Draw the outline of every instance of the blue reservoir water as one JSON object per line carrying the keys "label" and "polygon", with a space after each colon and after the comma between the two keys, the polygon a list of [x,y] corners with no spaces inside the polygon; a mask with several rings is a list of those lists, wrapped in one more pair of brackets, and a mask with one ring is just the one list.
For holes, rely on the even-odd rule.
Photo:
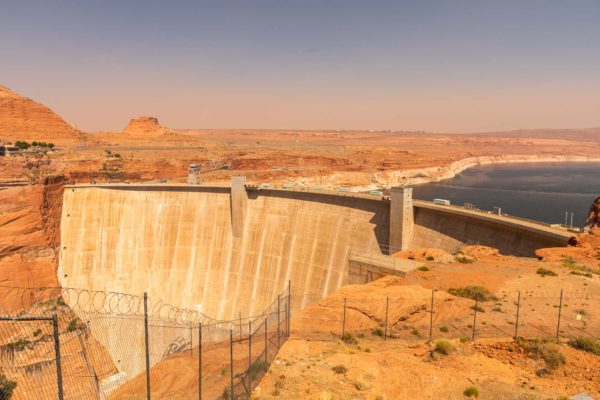
{"label": "blue reservoir water", "polygon": [[491,210],[495,207],[502,207],[502,213],[550,223],[565,223],[565,212],[569,212],[568,223],[573,212],[573,226],[582,226],[592,203],[600,194],[600,163],[516,163],[512,164],[483,166],[467,169],[452,179],[415,186],[413,190],[413,198],[427,200],[438,198],[450,200],[455,206],[470,203],[483,210]]}

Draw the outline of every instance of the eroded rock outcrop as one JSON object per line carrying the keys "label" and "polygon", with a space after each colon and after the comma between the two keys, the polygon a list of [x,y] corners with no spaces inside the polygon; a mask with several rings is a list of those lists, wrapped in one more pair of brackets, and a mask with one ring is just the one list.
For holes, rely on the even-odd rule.
{"label": "eroded rock outcrop", "polygon": [[173,132],[170,129],[163,127],[155,117],[143,116],[144,117],[135,118],[131,120],[123,132],[130,135],[161,135],[171,133]]}
{"label": "eroded rock outcrop", "polygon": [[18,140],[30,140],[35,139],[51,141],[57,138],[76,138],[79,132],[67,123],[58,115],[46,106],[18,94],[4,86],[0,85],[0,137]]}
{"label": "eroded rock outcrop", "polygon": [[600,198],[599,196],[592,204],[589,212],[583,230],[585,232],[590,232],[596,230],[600,230]]}

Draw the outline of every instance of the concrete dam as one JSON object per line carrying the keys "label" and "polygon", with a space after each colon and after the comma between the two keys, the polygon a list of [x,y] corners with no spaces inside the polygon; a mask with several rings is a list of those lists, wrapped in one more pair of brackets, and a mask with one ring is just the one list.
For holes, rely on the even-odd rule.
{"label": "concrete dam", "polygon": [[106,290],[136,294],[144,293],[176,306],[190,308],[217,319],[228,319],[262,312],[291,281],[293,296],[293,310],[323,297],[347,283],[353,272],[348,265],[353,253],[367,253],[389,258],[389,250],[423,247],[437,247],[452,251],[462,244],[480,244],[499,248],[502,253],[532,257],[536,248],[565,245],[571,233],[531,222],[412,200],[410,189],[394,188],[391,198],[347,193],[299,191],[247,187],[243,178],[233,178],[231,187],[155,184],[78,185],[65,187],[61,225],[61,249],[58,276],[63,286],[101,291]]}

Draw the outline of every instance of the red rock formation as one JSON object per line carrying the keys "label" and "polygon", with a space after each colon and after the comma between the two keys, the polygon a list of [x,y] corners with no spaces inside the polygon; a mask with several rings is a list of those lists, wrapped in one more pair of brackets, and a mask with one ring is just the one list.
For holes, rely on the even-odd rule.
{"label": "red rock formation", "polygon": [[127,134],[134,135],[159,135],[166,134],[171,132],[171,130],[160,125],[157,118],[153,117],[146,117],[133,118],[123,132]]}
{"label": "red rock formation", "polygon": [[28,98],[22,96],[1,85],[0,86],[0,138],[4,138],[12,140],[36,140],[51,141],[56,138],[76,138],[79,132],[74,128],[68,124],[59,116],[47,107]]}
{"label": "red rock formation", "polygon": [[56,273],[60,242],[60,222],[62,206],[62,196],[64,181],[63,176],[45,177],[43,183],[23,186],[9,187],[0,191],[0,226],[2,230],[0,237],[0,297],[3,301],[0,310],[9,311],[21,307],[21,299],[13,298],[9,287],[53,287],[58,285]]}
{"label": "red rock formation", "polygon": [[583,227],[584,232],[589,232],[600,229],[600,197],[598,197],[592,204],[587,218],[585,224],[584,229]]}

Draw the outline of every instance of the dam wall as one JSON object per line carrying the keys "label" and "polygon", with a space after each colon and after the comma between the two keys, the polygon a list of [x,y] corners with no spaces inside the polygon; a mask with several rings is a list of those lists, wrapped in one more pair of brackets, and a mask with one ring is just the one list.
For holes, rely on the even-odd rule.
{"label": "dam wall", "polygon": [[247,207],[241,232],[232,232],[231,188],[175,185],[97,185],[65,187],[61,227],[61,250],[58,276],[62,286],[99,290],[109,290],[140,295],[146,291],[150,297],[181,307],[192,308],[218,320],[261,313],[291,281],[293,296],[292,308],[297,309],[334,291],[345,283],[347,278],[347,260],[351,249],[382,253],[379,243],[388,244],[389,228],[389,204],[379,198],[367,199],[359,197],[272,190],[248,191]]}
{"label": "dam wall", "polygon": [[548,247],[558,247],[565,246],[573,233],[568,231],[554,228],[540,223],[464,209],[458,207],[444,206],[422,201],[414,201],[414,225],[410,248],[440,248],[450,252],[454,252],[464,245],[482,245],[497,248],[501,254],[528,257],[534,257],[536,249]]}
{"label": "dam wall", "polygon": [[[230,187],[212,187],[192,185],[70,185],[65,188],[61,224],[61,246],[58,276],[62,286],[99,291],[109,290],[140,295],[146,291],[150,297],[181,307],[190,308],[217,319],[228,319],[262,312],[291,281],[294,310],[331,293],[348,282],[350,251],[389,255],[390,227],[407,225],[390,223],[390,219],[406,217],[406,213],[390,213],[390,199],[378,196],[241,187],[245,193],[232,195]],[[407,248],[436,247],[452,252],[465,244],[480,244],[498,248],[503,255],[532,256],[537,248],[563,246],[572,234],[541,224],[421,201],[413,201],[412,234]]]}

